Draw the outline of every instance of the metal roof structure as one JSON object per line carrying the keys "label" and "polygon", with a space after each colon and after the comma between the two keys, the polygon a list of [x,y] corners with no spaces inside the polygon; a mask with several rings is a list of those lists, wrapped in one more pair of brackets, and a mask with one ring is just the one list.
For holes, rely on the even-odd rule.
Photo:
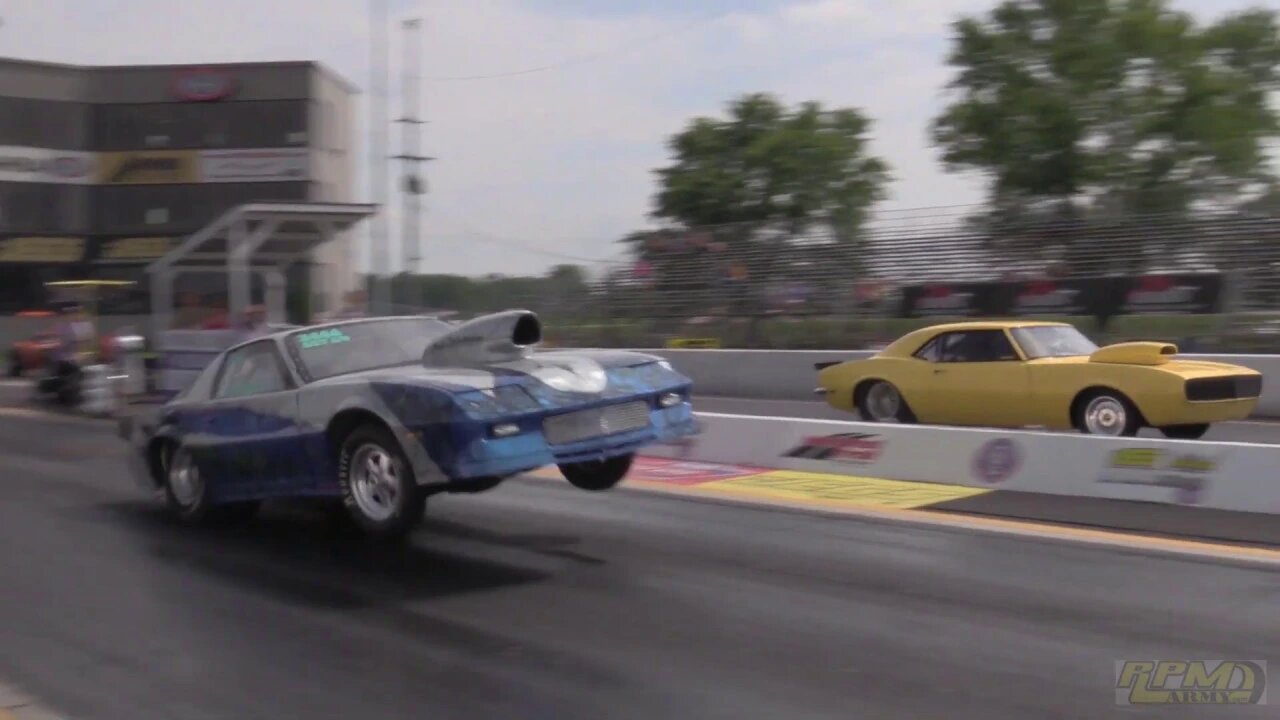
{"label": "metal roof structure", "polygon": [[183,273],[226,273],[228,280],[228,310],[232,317],[239,316],[250,303],[251,273],[261,273],[266,283],[266,304],[269,322],[283,322],[285,306],[285,273],[290,266],[309,258],[314,250],[377,212],[377,205],[347,203],[293,202],[289,203],[250,203],[231,208],[146,268],[150,281],[154,331],[168,330],[174,310],[174,280]]}

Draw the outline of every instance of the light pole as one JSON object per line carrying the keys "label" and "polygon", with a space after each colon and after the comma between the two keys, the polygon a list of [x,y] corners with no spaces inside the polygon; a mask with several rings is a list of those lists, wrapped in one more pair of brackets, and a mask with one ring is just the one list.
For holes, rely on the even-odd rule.
{"label": "light pole", "polygon": [[372,201],[379,208],[371,220],[370,235],[370,271],[373,281],[370,303],[372,312],[390,311],[390,276],[388,263],[387,172],[387,142],[388,122],[387,117],[388,87],[388,15],[387,0],[370,0],[370,74],[369,107],[370,185]]}
{"label": "light pole", "polygon": [[408,300],[411,304],[420,304],[418,277],[420,257],[420,232],[421,197],[426,191],[425,181],[419,170],[419,165],[433,158],[420,155],[420,128],[425,122],[418,117],[419,102],[420,58],[419,36],[420,20],[415,18],[403,21],[402,26],[405,32],[404,61],[403,112],[397,121],[402,127],[402,150],[394,159],[400,160],[404,169],[401,189],[403,202],[403,226],[401,246],[405,272],[409,275],[410,293]]}

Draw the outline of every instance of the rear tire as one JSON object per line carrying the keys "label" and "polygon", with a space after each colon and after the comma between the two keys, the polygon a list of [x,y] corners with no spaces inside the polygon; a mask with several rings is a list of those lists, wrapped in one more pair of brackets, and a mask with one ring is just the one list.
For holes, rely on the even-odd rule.
{"label": "rear tire", "polygon": [[1081,432],[1087,434],[1114,437],[1134,437],[1143,424],[1139,411],[1129,399],[1121,393],[1109,390],[1095,390],[1080,398],[1077,404],[1075,426]]}
{"label": "rear tire", "polygon": [[218,523],[236,524],[251,521],[256,515],[262,503],[257,500],[215,504],[211,500],[212,494],[190,451],[179,443],[171,443],[162,453],[162,482],[166,504],[170,512],[180,521],[187,524]]}
{"label": "rear tire", "polygon": [[596,492],[612,489],[622,481],[630,470],[634,457],[633,453],[602,460],[560,464],[559,469],[566,480],[579,489]]}
{"label": "rear tire", "polygon": [[1168,426],[1159,428],[1160,431],[1166,438],[1173,439],[1192,440],[1199,439],[1210,429],[1210,424],[1185,424]]}
{"label": "rear tire", "polygon": [[390,433],[378,425],[365,424],[350,432],[343,441],[338,454],[338,478],[344,506],[353,522],[366,534],[380,539],[399,539],[411,532],[421,521],[425,512],[426,494],[417,483],[412,467],[400,445]]}
{"label": "rear tire", "polygon": [[867,422],[888,423],[915,423],[914,415],[896,387],[887,381],[875,380],[855,390],[855,406],[861,419]]}

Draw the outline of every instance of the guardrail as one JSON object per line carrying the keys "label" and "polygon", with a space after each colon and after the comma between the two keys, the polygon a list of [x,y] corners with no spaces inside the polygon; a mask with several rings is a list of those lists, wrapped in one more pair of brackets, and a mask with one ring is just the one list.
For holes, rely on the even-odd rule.
{"label": "guardrail", "polygon": [[[816,376],[814,362],[841,361],[869,357],[873,351],[704,350],[663,349],[637,350],[667,358],[680,371],[692,378],[695,393],[699,395],[788,400],[812,400]],[[1185,354],[1180,358],[1233,363],[1263,372],[1264,378],[1263,392],[1254,413],[1256,417],[1280,418],[1280,355],[1229,355]]]}
{"label": "guardrail", "polygon": [[[817,472],[1044,494],[1146,502],[1280,515],[1280,486],[1274,478],[1274,469],[1280,466],[1280,445],[1102,437],[1063,433],[953,428],[697,413],[702,432],[682,444],[649,448],[645,454],[671,458],[805,472]],[[805,482],[805,477],[781,477],[777,483]]]}

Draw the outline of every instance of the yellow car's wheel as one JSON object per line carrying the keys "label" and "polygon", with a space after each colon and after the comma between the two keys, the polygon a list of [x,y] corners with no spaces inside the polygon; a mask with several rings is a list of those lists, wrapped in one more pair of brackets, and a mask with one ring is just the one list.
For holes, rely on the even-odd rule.
{"label": "yellow car's wheel", "polygon": [[890,423],[888,422],[909,423],[916,421],[914,415],[895,386],[885,381],[876,380],[861,384],[855,391],[855,404],[862,419],[869,422]]}
{"label": "yellow car's wheel", "polygon": [[1130,400],[1122,394],[1111,390],[1098,389],[1084,393],[1076,403],[1076,427],[1085,434],[1119,437],[1135,436],[1142,425],[1142,420],[1139,412]]}

